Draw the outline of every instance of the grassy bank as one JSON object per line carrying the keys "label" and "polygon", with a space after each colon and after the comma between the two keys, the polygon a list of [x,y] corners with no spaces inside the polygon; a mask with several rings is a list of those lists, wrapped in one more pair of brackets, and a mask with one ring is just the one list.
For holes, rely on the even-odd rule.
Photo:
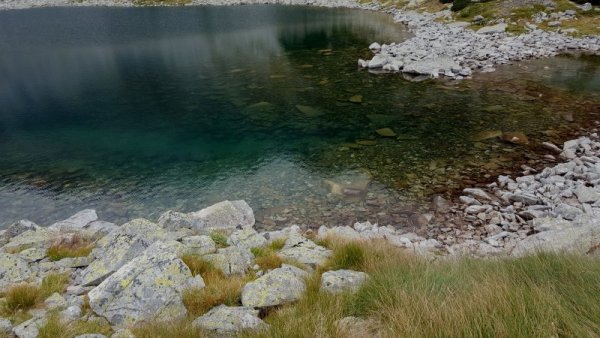
{"label": "grassy bank", "polygon": [[[316,271],[308,281],[307,292],[301,300],[293,304],[268,311],[264,319],[271,326],[269,331],[258,333],[245,333],[244,337],[361,337],[370,336],[393,337],[466,337],[478,336],[497,337],[598,337],[600,330],[600,259],[562,254],[540,254],[517,259],[487,260],[461,259],[449,261],[431,262],[406,254],[384,242],[348,243],[329,241],[328,246],[334,250],[335,254],[328,266]],[[370,280],[357,294],[327,295],[319,292],[320,272],[341,267],[369,272]],[[141,337],[157,337],[170,336],[175,332],[182,337],[201,337],[202,333],[191,328],[191,318],[182,322],[163,325],[156,323],[138,327],[134,332]],[[340,330],[335,322],[346,316],[355,316],[364,320],[358,326]]]}

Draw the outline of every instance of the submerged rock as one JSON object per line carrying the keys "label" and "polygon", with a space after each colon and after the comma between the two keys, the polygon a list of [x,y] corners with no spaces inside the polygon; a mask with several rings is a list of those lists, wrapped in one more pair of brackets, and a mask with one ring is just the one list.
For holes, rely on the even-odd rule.
{"label": "submerged rock", "polygon": [[379,135],[385,137],[395,137],[398,135],[390,128],[380,128],[382,129],[377,129],[376,132]]}
{"label": "submerged rock", "polygon": [[88,294],[90,306],[95,313],[104,317],[113,325],[122,325],[131,324],[141,320],[156,319],[171,319],[180,318],[186,315],[187,311],[181,299],[183,290],[189,287],[204,287],[203,281],[194,279],[188,267],[178,257],[180,243],[172,241],[168,242],[159,241],[148,247],[144,253],[121,267]]}
{"label": "submerged rock", "polygon": [[245,285],[242,292],[242,303],[244,306],[258,308],[280,305],[298,300],[304,292],[306,287],[304,279],[309,276],[307,272],[296,267],[284,264],[281,268],[274,269],[263,276]]}

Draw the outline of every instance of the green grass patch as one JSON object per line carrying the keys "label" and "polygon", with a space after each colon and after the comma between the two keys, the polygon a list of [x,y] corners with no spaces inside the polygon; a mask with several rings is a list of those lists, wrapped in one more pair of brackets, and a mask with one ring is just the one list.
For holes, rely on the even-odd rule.
{"label": "green grass patch", "polygon": [[224,248],[228,246],[227,240],[228,238],[226,235],[221,232],[216,231],[212,231],[209,236],[211,237],[211,238],[219,248]]}
{"label": "green grass patch", "polygon": [[343,269],[360,270],[365,260],[365,252],[361,244],[352,242],[348,242],[340,245],[337,245],[333,248],[334,252],[332,257],[326,266],[333,270]]}
{"label": "green grass patch", "polygon": [[[596,337],[600,329],[600,258],[562,254],[539,254],[517,259],[478,260],[466,258],[432,262],[407,254],[385,242],[354,243],[363,250],[362,264],[351,258],[352,266],[361,268],[370,275],[369,281],[354,295],[329,295],[318,292],[318,272],[309,279],[306,293],[300,301],[270,313],[265,319],[271,326],[269,331],[249,335],[255,337],[341,337],[335,326],[336,320],[352,315],[366,319],[382,337]],[[339,250],[340,244],[333,244],[334,250]],[[358,251],[354,248],[342,250],[348,252]]]}

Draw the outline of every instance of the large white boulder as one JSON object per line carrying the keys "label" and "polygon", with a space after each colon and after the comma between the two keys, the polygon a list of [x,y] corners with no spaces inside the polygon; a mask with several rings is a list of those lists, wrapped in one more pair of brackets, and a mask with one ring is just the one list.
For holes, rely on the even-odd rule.
{"label": "large white boulder", "polygon": [[351,292],[355,292],[368,280],[368,275],[364,272],[349,270],[339,270],[335,271],[330,271],[326,272],[321,275],[321,285],[320,290],[325,292],[332,293]]}
{"label": "large white boulder", "polygon": [[144,253],[121,267],[88,294],[90,306],[95,313],[106,318],[113,325],[129,325],[141,320],[156,319],[167,320],[184,317],[187,313],[181,297],[184,290],[191,287],[200,288],[205,286],[201,278],[193,278],[190,270],[178,257],[181,244],[174,241],[163,242],[158,241],[146,249]]}

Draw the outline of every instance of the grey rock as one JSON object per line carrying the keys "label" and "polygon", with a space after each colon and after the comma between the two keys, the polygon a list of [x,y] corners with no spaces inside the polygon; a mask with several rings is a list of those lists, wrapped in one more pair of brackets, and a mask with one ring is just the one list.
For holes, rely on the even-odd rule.
{"label": "grey rock", "polygon": [[296,267],[284,264],[281,268],[274,269],[261,277],[245,285],[242,292],[242,304],[247,307],[260,308],[284,304],[300,299],[306,288],[304,279],[309,276],[307,272]]}
{"label": "grey rock", "polygon": [[518,202],[522,203],[526,205],[535,205],[541,203],[540,199],[536,196],[532,194],[528,193],[517,193],[513,194],[510,194],[507,196],[509,201],[514,202]]}
{"label": "grey rock", "polygon": [[326,272],[321,275],[321,283],[320,290],[326,292],[332,293],[351,292],[355,292],[367,281],[368,277],[366,273],[357,271],[347,270],[338,270],[336,271],[330,271]]}
{"label": "grey rock", "polygon": [[97,220],[98,218],[95,210],[90,209],[86,209],[79,212],[67,219],[62,221],[57,222],[47,227],[51,230],[62,231],[76,231],[81,230],[90,223]]}
{"label": "grey rock", "polygon": [[506,31],[507,26],[505,23],[502,23],[491,26],[488,26],[480,28],[477,32],[479,34],[489,34],[502,33]]}
{"label": "grey rock", "polygon": [[168,320],[184,317],[187,311],[181,300],[182,293],[192,278],[191,271],[178,257],[180,243],[172,241],[166,242],[158,241],[146,249],[142,255],[130,261],[88,293],[90,306],[95,313],[104,317],[113,325],[129,325],[141,320],[156,319]]}
{"label": "grey rock", "polygon": [[224,305],[220,305],[208,311],[209,312],[193,321],[192,325],[201,329],[215,332],[221,335],[226,335],[235,333],[244,330],[253,330],[262,329],[267,326],[258,316],[259,311],[248,307],[231,307]]}
{"label": "grey rock", "polygon": [[148,220],[142,219],[135,219],[125,224],[98,241],[96,247],[92,252],[92,256],[97,258],[82,272],[79,282],[84,286],[97,285],[103,280],[122,266],[136,257],[142,254],[150,245],[158,240],[166,240],[168,237],[164,230]]}
{"label": "grey rock", "polygon": [[55,309],[66,308],[67,306],[67,302],[63,296],[62,296],[58,293],[54,293],[44,301],[46,308],[50,310]]}
{"label": "grey rock", "polygon": [[581,186],[575,189],[574,193],[579,201],[579,202],[584,203],[594,203],[599,200],[600,200],[600,193],[594,188],[581,185]]}
{"label": "grey rock", "polygon": [[47,321],[43,318],[38,317],[34,317],[12,328],[12,331],[15,336],[19,338],[36,338],[39,333],[39,328],[43,326]]}
{"label": "grey rock", "polygon": [[12,324],[10,320],[9,319],[0,317],[0,335],[4,334],[8,335],[12,330]]}
{"label": "grey rock", "polygon": [[236,201],[225,201],[221,202],[199,211],[188,214],[193,221],[193,225],[196,230],[208,235],[212,230],[219,230],[231,232],[239,228],[253,227],[255,220],[254,215],[252,210],[246,202],[242,200]]}
{"label": "grey rock", "polygon": [[562,217],[567,220],[574,220],[584,212],[581,209],[568,205],[564,203],[560,203],[554,210],[556,214]]}
{"label": "grey rock", "polygon": [[324,248],[305,238],[298,234],[292,233],[286,241],[284,246],[280,252],[281,257],[294,260],[301,263],[314,267],[325,264],[325,262],[332,254],[331,250]]}
{"label": "grey rock", "polygon": [[187,214],[173,211],[169,210],[164,213],[159,217],[158,221],[158,225],[168,230],[177,230],[182,228],[191,229],[193,228],[193,221],[191,217]]}
{"label": "grey rock", "polygon": [[82,313],[82,311],[80,307],[76,305],[73,305],[60,312],[60,317],[65,321],[69,322],[74,321],[80,318]]}
{"label": "grey rock", "polygon": [[194,236],[184,237],[181,242],[185,247],[187,252],[190,253],[200,255],[204,255],[214,253],[218,250],[214,241],[211,237],[204,235],[199,236]]}
{"label": "grey rock", "polygon": [[36,224],[28,220],[21,220],[14,223],[7,227],[3,233],[2,236],[3,239],[8,240],[21,234],[27,231],[37,231],[40,227]]}
{"label": "grey rock", "polygon": [[101,334],[95,333],[91,333],[93,334],[84,334],[76,336],[75,338],[106,338],[106,336]]}
{"label": "grey rock", "polygon": [[473,197],[482,202],[492,201],[492,197],[487,193],[481,189],[477,188],[468,188],[463,190],[463,194],[464,193]]}
{"label": "grey rock", "polygon": [[342,226],[338,227],[328,228],[325,226],[321,226],[318,231],[317,237],[321,240],[330,236],[336,238],[342,239],[350,241],[357,241],[362,239],[361,235],[357,231],[351,227],[347,226]]}
{"label": "grey rock", "polygon": [[543,224],[544,220],[538,220],[538,228],[547,228],[548,230],[527,237],[516,244],[511,254],[514,256],[521,256],[540,251],[563,252],[570,252],[578,254],[593,254],[597,252],[600,247],[600,220],[594,219],[582,220],[578,222],[557,221],[553,219],[547,219],[548,224]]}
{"label": "grey rock", "polygon": [[245,249],[251,249],[257,247],[262,247],[267,244],[267,240],[255,230],[252,228],[245,228],[240,230],[236,230],[231,234],[227,240],[227,243],[232,246]]}
{"label": "grey rock", "polygon": [[26,260],[21,258],[16,255],[1,253],[0,256],[0,289],[3,289],[12,284],[26,281],[30,279],[32,275],[32,272]]}
{"label": "grey rock", "polygon": [[254,256],[247,250],[234,247],[229,247],[227,248],[218,249],[216,253],[205,255],[204,258],[227,275],[244,275],[254,263]]}

